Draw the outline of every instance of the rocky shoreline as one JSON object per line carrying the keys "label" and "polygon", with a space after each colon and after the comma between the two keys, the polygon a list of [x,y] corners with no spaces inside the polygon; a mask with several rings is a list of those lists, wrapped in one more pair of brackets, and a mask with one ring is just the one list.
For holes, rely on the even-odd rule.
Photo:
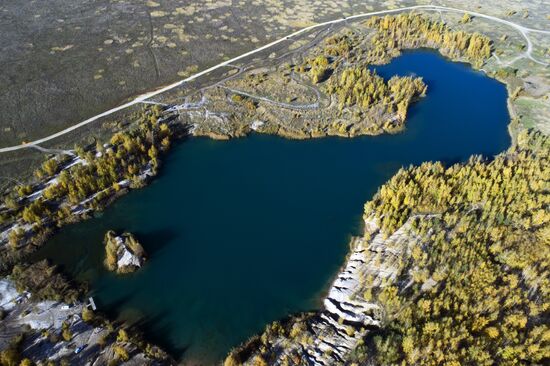
{"label": "rocky shoreline", "polygon": [[[419,243],[420,238],[410,233],[410,220],[388,237],[382,232],[377,219],[371,216],[365,218],[365,232],[363,237],[352,238],[350,245],[351,250],[346,262],[335,278],[323,302],[323,309],[316,313],[297,315],[283,326],[277,322],[271,325],[261,338],[254,338],[231,353],[226,360],[226,365],[242,364],[247,365],[255,365],[258,359],[269,359],[269,365],[284,365],[289,359],[305,361],[309,365],[329,366],[345,361],[361,345],[367,333],[380,329],[386,321],[384,310],[373,296],[372,292],[395,283],[405,262],[410,256],[411,248]],[[258,347],[258,341],[263,347]]]}

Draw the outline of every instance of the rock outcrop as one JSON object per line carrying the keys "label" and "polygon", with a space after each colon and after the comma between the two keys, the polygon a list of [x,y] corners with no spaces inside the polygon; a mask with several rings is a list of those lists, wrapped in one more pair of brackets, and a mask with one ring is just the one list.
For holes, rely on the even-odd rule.
{"label": "rock outcrop", "polygon": [[[271,365],[285,365],[291,360],[290,364],[317,365],[324,366],[344,364],[361,343],[368,332],[381,327],[385,320],[385,311],[373,295],[378,289],[395,283],[403,267],[403,263],[410,258],[411,247],[419,243],[419,238],[412,234],[408,222],[387,238],[381,231],[378,224],[372,217],[365,220],[365,233],[363,237],[353,238],[351,244],[351,252],[344,266],[333,283],[324,301],[324,309],[316,313],[296,317],[286,324],[269,327],[261,337],[254,338],[247,344],[236,350],[228,357],[229,363],[233,361],[247,365],[255,365],[260,357]],[[257,347],[260,341],[263,347]]]}
{"label": "rock outcrop", "polygon": [[71,303],[49,300],[38,300],[36,294],[25,291],[20,292],[12,279],[0,278],[0,305],[2,316],[0,323],[0,352],[2,352],[2,364],[28,364],[19,360],[25,359],[34,365],[58,364],[77,365],[90,365],[97,366],[122,364],[130,366],[152,365],[165,366],[177,364],[167,354],[157,347],[143,341],[139,336],[123,326],[112,329],[113,325],[91,310],[91,305],[81,301]]}
{"label": "rock outcrop", "polygon": [[146,258],[144,249],[131,233],[124,233],[119,236],[113,231],[111,230],[106,233],[104,241],[106,253],[105,264],[110,271],[114,271],[118,273],[131,273],[142,267],[143,264]]}

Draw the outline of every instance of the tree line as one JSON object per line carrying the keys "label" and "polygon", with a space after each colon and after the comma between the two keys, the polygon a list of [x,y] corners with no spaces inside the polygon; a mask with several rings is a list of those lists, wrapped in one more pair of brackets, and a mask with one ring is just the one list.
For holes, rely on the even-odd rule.
{"label": "tree line", "polygon": [[[404,263],[399,281],[372,295],[384,306],[387,317],[384,330],[374,339],[377,362],[382,364],[417,365],[497,365],[542,364],[550,359],[550,277],[549,214],[550,138],[539,133],[523,133],[520,137],[523,143],[489,162],[474,156],[467,164],[459,164],[446,168],[441,163],[425,163],[418,167],[403,169],[381,188],[375,198],[365,206],[365,215],[378,217],[384,231],[389,234],[412,219],[412,233],[420,235],[422,244],[413,248],[410,261]],[[428,290],[425,286],[426,282],[432,284]]]}
{"label": "tree line", "polygon": [[371,71],[365,66],[361,67],[351,67],[343,69],[337,77],[331,78],[326,88],[327,93],[337,95],[341,111],[344,106],[356,106],[365,110],[375,104],[382,103],[387,109],[389,113],[397,112],[400,118],[404,121],[409,104],[416,98],[426,94],[427,86],[420,77],[404,77],[394,76],[386,83],[382,77],[377,75],[375,71]]}
{"label": "tree line", "polygon": [[[13,191],[4,197],[7,209],[2,214],[2,222],[13,224],[20,219],[25,223],[32,225],[34,234],[40,233],[53,223],[59,225],[71,218],[73,208],[85,201],[88,207],[99,207],[102,201],[121,189],[121,182],[130,187],[143,185],[143,172],[149,170],[151,175],[155,175],[159,164],[158,156],[170,147],[172,131],[168,124],[159,121],[162,110],[156,106],[143,111],[135,127],[127,131],[119,132],[112,136],[109,144],[97,144],[95,148],[83,149],[79,147],[75,149],[81,162],[65,169],[66,160],[53,158],[46,161],[34,174],[40,180],[32,187],[14,187]],[[9,240],[12,248],[18,248],[25,236],[21,229],[10,230]],[[46,185],[41,194],[31,200],[26,196],[32,191],[37,190]]]}
{"label": "tree line", "polygon": [[396,49],[427,47],[437,49],[451,57],[464,58],[474,66],[479,67],[491,56],[492,48],[492,43],[489,38],[478,33],[470,33],[462,31],[455,31],[451,29],[442,21],[434,21],[423,15],[412,13],[405,13],[393,16],[371,17],[363,24],[377,31],[371,39],[372,48],[368,50],[371,59],[384,59]]}

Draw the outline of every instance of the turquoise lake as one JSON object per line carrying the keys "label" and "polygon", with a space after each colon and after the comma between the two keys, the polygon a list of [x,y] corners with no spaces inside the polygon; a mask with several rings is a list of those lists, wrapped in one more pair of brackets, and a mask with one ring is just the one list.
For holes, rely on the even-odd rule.
{"label": "turquoise lake", "polygon": [[[462,64],[449,62],[434,52],[420,50],[406,53],[386,66],[375,68],[386,79],[396,74],[422,76],[428,87],[428,95],[410,108],[406,131],[399,134],[349,139],[335,138],[295,141],[270,136],[256,135],[224,142],[192,138],[177,144],[164,160],[160,175],[146,188],[132,192],[116,202],[96,218],[64,228],[41,249],[37,256],[49,258],[78,279],[88,281],[100,311],[138,324],[151,342],[156,342],[187,364],[209,364],[220,360],[233,347],[264,328],[266,324],[295,312],[317,309],[324,291],[344,261],[351,235],[360,235],[363,204],[402,166],[437,160],[452,163],[467,160],[472,153],[493,156],[511,145],[507,127],[509,121],[505,86]],[[103,236],[108,229],[134,232],[150,256],[146,266],[133,275],[116,276],[103,269]]]}

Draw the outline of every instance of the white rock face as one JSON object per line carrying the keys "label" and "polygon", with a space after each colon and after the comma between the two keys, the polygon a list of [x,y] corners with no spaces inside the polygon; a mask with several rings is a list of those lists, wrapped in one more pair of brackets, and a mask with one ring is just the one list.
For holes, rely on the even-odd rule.
{"label": "white rock face", "polygon": [[259,120],[255,120],[251,125],[251,129],[255,131],[256,131],[260,128],[265,124],[264,122]]}
{"label": "white rock face", "polygon": [[[141,258],[140,258],[129,251],[127,247],[123,244],[120,248],[119,255],[117,263],[118,268],[124,267],[133,266],[140,268],[142,264],[141,262]],[[121,256],[120,252],[122,252]]]}
{"label": "white rock face", "polygon": [[[377,301],[364,296],[365,292],[392,284],[400,273],[401,262],[409,258],[410,248],[420,240],[410,232],[408,222],[386,239],[381,232],[376,219],[368,219],[365,223],[365,236],[352,239],[350,255],[344,267],[334,281],[324,301],[324,309],[316,316],[307,321],[310,330],[305,331],[302,337],[292,340],[281,337],[271,341],[271,349],[279,349],[277,358],[273,365],[282,365],[284,357],[297,352],[308,365],[323,366],[343,365],[350,355],[370,329],[380,327],[383,310]],[[310,338],[308,342],[297,340],[301,338]]]}
{"label": "white rock face", "polygon": [[0,309],[8,311],[12,310],[15,306],[17,298],[21,295],[17,291],[13,282],[6,279],[0,279]]}
{"label": "white rock face", "polygon": [[78,304],[77,306],[70,306],[54,301],[42,301],[35,304],[33,312],[25,315],[21,315],[19,321],[21,325],[25,324],[36,330],[47,329],[53,328],[57,329],[61,328],[63,323],[71,316],[79,316],[82,310],[82,304]]}

